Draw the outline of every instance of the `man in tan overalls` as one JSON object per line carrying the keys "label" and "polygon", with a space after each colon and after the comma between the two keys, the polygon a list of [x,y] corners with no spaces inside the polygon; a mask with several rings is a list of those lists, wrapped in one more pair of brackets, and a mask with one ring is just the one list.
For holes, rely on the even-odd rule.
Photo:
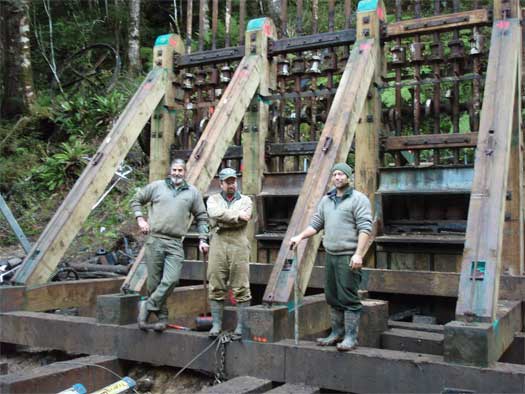
{"label": "man in tan overalls", "polygon": [[209,337],[217,337],[221,332],[224,306],[228,285],[231,287],[237,306],[237,325],[234,334],[241,338],[245,331],[246,307],[250,305],[251,296],[249,278],[249,267],[250,245],[246,232],[247,224],[251,217],[252,211],[252,202],[250,198],[239,193],[237,189],[237,175],[235,169],[226,168],[219,172],[220,186],[222,191],[209,197],[207,203],[207,208],[212,230],[207,276],[209,283],[209,296],[213,321],[213,326],[209,333]]}

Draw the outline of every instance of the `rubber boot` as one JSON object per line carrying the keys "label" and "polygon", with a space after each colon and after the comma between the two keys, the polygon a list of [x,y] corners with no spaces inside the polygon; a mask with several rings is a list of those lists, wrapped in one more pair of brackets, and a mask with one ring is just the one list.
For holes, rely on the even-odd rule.
{"label": "rubber boot", "polygon": [[147,309],[147,301],[144,300],[139,302],[139,312],[137,322],[138,320],[138,325],[141,330],[145,330],[145,331],[152,327],[151,326],[151,325],[147,323],[147,321],[151,312]]}
{"label": "rubber boot", "polygon": [[164,312],[163,314],[162,312],[158,314],[158,321],[153,324],[153,330],[157,332],[162,332],[166,330],[168,322],[168,317]]}
{"label": "rubber boot", "polygon": [[361,312],[349,311],[345,311],[344,315],[345,325],[345,335],[344,339],[341,343],[337,344],[337,351],[348,351],[352,350],[356,348],[358,344],[357,340],[359,328],[359,324]]}
{"label": "rubber boot", "polygon": [[248,300],[247,302],[237,303],[237,325],[234,331],[234,340],[238,340],[242,339],[246,331],[246,327],[247,313],[246,307],[250,306],[250,302]]}
{"label": "rubber boot", "polygon": [[222,330],[222,325],[224,306],[224,302],[222,301],[211,300],[210,302],[212,318],[212,327],[209,333],[209,337],[215,338],[221,334]]}
{"label": "rubber boot", "polygon": [[333,346],[342,341],[344,336],[344,312],[331,307],[331,332],[328,337],[322,338],[318,338],[316,342],[318,346]]}

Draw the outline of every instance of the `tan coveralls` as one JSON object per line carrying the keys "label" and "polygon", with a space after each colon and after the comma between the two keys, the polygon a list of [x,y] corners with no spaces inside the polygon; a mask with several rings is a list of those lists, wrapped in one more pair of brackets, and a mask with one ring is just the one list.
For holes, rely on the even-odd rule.
{"label": "tan coveralls", "polygon": [[228,284],[232,289],[233,295],[238,304],[251,300],[251,295],[249,283],[249,267],[250,245],[246,232],[247,222],[238,219],[241,212],[252,214],[252,202],[249,197],[236,193],[232,201],[228,201],[224,192],[208,197],[207,207],[211,228],[212,226],[207,277],[209,284],[209,300],[223,301],[226,297]]}

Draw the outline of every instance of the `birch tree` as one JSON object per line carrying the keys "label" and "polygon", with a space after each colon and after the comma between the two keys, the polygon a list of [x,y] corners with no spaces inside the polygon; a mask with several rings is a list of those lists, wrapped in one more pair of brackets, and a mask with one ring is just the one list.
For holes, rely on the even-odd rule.
{"label": "birch tree", "polygon": [[3,28],[2,34],[4,41],[4,65],[3,69],[4,83],[4,93],[1,108],[2,115],[7,118],[12,118],[30,112],[32,106],[35,100],[31,59],[30,36],[30,27],[28,15],[28,0],[4,0],[1,7],[1,16],[3,20],[1,24]]}
{"label": "birch tree", "polygon": [[129,72],[133,75],[138,75],[142,70],[140,56],[140,12],[141,0],[130,0],[130,14],[129,27],[128,50],[128,68]]}

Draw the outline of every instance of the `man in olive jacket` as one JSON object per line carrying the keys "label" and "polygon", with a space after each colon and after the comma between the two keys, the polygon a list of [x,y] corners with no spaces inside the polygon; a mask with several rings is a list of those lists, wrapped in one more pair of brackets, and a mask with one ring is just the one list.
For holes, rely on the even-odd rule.
{"label": "man in olive jacket", "polygon": [[332,330],[329,337],[317,339],[318,345],[323,346],[337,345],[337,349],[341,351],[347,351],[356,347],[360,316],[362,306],[358,295],[364,251],[372,229],[372,219],[369,199],[363,194],[350,187],[350,181],[353,170],[345,163],[337,163],[332,170],[332,180],[335,187],[322,198],[314,215],[311,220],[310,225],[299,234],[291,238],[291,246],[295,247],[301,240],[312,236],[324,229],[323,245],[326,251],[325,278],[325,294],[327,302],[331,308],[331,320]]}
{"label": "man in olive jacket", "polygon": [[213,321],[213,326],[209,333],[209,337],[216,337],[221,333],[224,304],[229,284],[232,290],[233,296],[237,304],[237,326],[234,332],[235,336],[240,339],[245,332],[246,316],[246,307],[250,305],[251,296],[249,278],[249,267],[250,245],[247,235],[247,226],[252,214],[252,202],[250,198],[238,192],[236,171],[231,168],[224,168],[219,174],[221,192],[210,196],[207,201],[208,213],[212,230],[212,234],[210,246],[209,265],[207,275],[209,282],[209,296]]}
{"label": "man in olive jacket", "polygon": [[[185,181],[186,165],[183,159],[175,159],[170,166],[170,176],[165,179],[152,182],[139,191],[131,201],[131,207],[134,213],[141,231],[145,234],[149,234],[145,244],[144,258],[146,262],[148,271],[147,284],[148,298],[146,302],[141,302],[139,310],[138,323],[141,329],[153,328],[157,331],[165,331],[168,319],[168,312],[166,301],[179,281],[184,258],[182,239],[186,234],[190,224],[192,215],[196,219],[200,239],[199,248],[202,253],[207,253],[208,249],[207,239],[208,235],[208,218],[202,196],[196,188]],[[158,316],[158,322],[152,326],[146,323],[151,312]],[[141,207],[149,203],[149,218],[145,219]]]}

